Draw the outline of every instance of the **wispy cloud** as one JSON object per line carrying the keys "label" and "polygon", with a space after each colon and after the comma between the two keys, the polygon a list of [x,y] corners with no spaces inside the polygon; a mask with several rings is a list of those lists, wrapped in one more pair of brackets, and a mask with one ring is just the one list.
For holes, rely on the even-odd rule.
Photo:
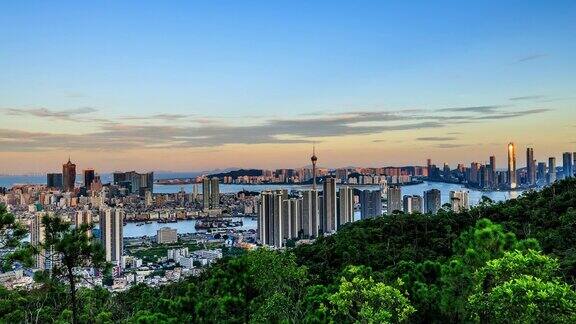
{"label": "wispy cloud", "polygon": [[529,95],[527,96],[522,96],[509,98],[509,100],[514,101],[520,101],[533,100],[542,99],[546,97],[542,95]]}
{"label": "wispy cloud", "polygon": [[182,114],[178,114],[160,113],[162,114],[158,114],[147,116],[126,116],[120,117],[121,119],[128,120],[155,120],[172,121],[185,119],[193,116],[191,115]]}
{"label": "wispy cloud", "polygon": [[58,120],[66,120],[70,121],[75,120],[78,116],[92,113],[97,111],[97,109],[90,107],[79,107],[79,108],[63,110],[52,110],[45,108],[26,109],[10,108],[1,109],[9,115],[18,116],[31,116],[43,118],[48,118]]}
{"label": "wispy cloud", "polygon": [[416,140],[421,141],[453,141],[458,139],[456,137],[452,137],[444,136],[446,137],[438,136],[433,136],[431,137],[422,137],[416,138]]}
{"label": "wispy cloud", "polygon": [[437,109],[437,111],[442,112],[453,112],[474,113],[493,113],[497,111],[499,109],[503,107],[504,106],[498,105],[484,105],[486,106],[481,106],[461,107],[447,108]]}
{"label": "wispy cloud", "polygon": [[473,119],[477,120],[490,120],[507,119],[519,117],[522,117],[530,115],[539,114],[550,111],[550,109],[542,108],[538,108],[540,109],[533,109],[518,111],[508,112],[504,113],[500,113],[492,115],[482,116],[478,116]]}
{"label": "wispy cloud", "polygon": [[443,143],[435,145],[435,147],[444,149],[448,149],[459,148],[469,146],[468,144],[456,144],[446,143]]}
{"label": "wispy cloud", "polygon": [[[459,124],[518,117],[546,112],[548,109],[539,109],[508,111],[500,111],[497,106],[476,106],[472,107],[447,108],[443,110],[375,111],[354,111],[343,113],[329,113],[306,116],[300,115],[288,118],[265,118],[241,122],[215,117],[209,118],[180,114],[161,114],[139,117],[126,116],[115,120],[92,116],[84,119],[82,115],[97,111],[92,108],[80,108],[72,110],[24,109],[5,110],[10,114],[67,120],[81,119],[95,121],[96,131],[84,134],[39,133],[32,131],[18,131],[7,129],[0,129],[0,151],[34,151],[59,149],[80,150],[88,148],[106,150],[162,148],[210,148],[236,144],[278,144],[311,143],[322,138],[371,135],[378,135],[390,132],[445,128],[453,125],[456,120]],[[439,142],[457,140],[455,136],[426,136],[416,139],[420,141]],[[133,123],[132,120],[143,120],[186,121],[186,123]],[[460,147],[455,143],[439,143],[436,147],[443,148]],[[454,111],[462,112],[462,116],[453,116]],[[386,141],[377,139],[373,142]]]}
{"label": "wispy cloud", "polygon": [[516,62],[518,63],[530,61],[544,58],[548,56],[548,54],[545,54],[541,53],[539,54],[533,54],[524,56],[517,59]]}

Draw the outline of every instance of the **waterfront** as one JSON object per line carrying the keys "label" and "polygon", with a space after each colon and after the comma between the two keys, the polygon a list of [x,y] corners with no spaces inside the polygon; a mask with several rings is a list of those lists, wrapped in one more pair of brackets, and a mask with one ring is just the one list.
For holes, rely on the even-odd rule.
{"label": "waterfront", "polygon": [[[432,189],[438,189],[441,193],[442,204],[449,203],[449,191],[465,190],[469,192],[469,200],[471,205],[477,205],[481,200],[483,195],[497,202],[519,197],[522,191],[483,191],[466,188],[465,186],[458,184],[425,181],[419,184],[402,186],[402,195],[422,195],[424,191]],[[154,221],[148,224],[141,222],[129,222],[124,227],[124,237],[133,237],[152,236],[156,235],[156,231],[162,227],[169,227],[177,229],[179,234],[186,234],[200,232],[195,229],[196,220],[191,219],[189,220],[180,220],[175,223],[158,223]],[[256,185],[234,184],[220,184],[220,192],[224,194],[232,194],[245,190],[255,192],[260,192],[266,190],[284,189],[291,190],[301,190],[310,189],[311,185],[268,184]],[[45,177],[35,176],[0,176],[0,186],[10,187],[14,184],[19,183],[34,183],[45,184]],[[192,193],[194,184],[184,185],[164,185],[154,184],[154,192],[157,194],[165,194],[176,193],[183,189],[186,193]],[[243,226],[233,228],[242,230],[257,229],[257,224],[256,220],[250,217],[236,217],[232,220],[243,220]],[[380,187],[376,185],[356,185],[352,187],[362,190],[365,189],[376,190]],[[360,214],[357,210],[354,216],[354,220],[360,220]],[[198,183],[198,192],[202,193],[202,185]],[[320,191],[323,187],[319,185]]]}
{"label": "waterfront", "polygon": [[[483,195],[497,202],[519,197],[522,191],[483,191],[467,188],[463,185],[450,183],[434,182],[425,181],[419,184],[402,186],[402,195],[423,195],[424,190],[437,189],[441,191],[442,203],[449,203],[449,195],[450,191],[465,190],[469,192],[470,205],[478,205]],[[231,184],[220,184],[220,193],[236,193],[244,190],[256,192],[260,192],[266,190],[276,190],[280,189],[295,190],[301,190],[310,189],[311,185],[293,185],[285,184],[277,185],[271,184],[253,185]],[[189,193],[193,191],[193,185],[160,185],[156,184],[154,187],[155,193],[176,193],[183,189],[185,192]],[[354,188],[361,189],[370,189],[375,190],[380,188],[376,185],[355,185]],[[202,185],[198,183],[198,192],[202,193]],[[322,184],[317,187],[322,190]]]}
{"label": "waterfront", "polygon": [[[478,204],[482,197],[485,196],[497,202],[518,197],[522,191],[483,191],[467,188],[463,185],[450,183],[424,181],[422,184],[402,186],[402,195],[422,195],[424,191],[432,189],[440,189],[443,204],[449,201],[449,191],[465,190],[469,192],[470,204],[474,205]],[[311,185],[269,184],[254,185],[238,184],[220,184],[220,192],[225,194],[236,193],[244,190],[256,192],[278,189],[299,190],[309,189]],[[9,188],[15,184],[46,184],[46,176],[0,176],[0,187],[5,187]],[[182,185],[164,185],[154,184],[154,193],[161,194],[176,193],[183,189],[187,193],[192,193],[194,184]],[[353,188],[364,189],[378,189],[379,187],[375,185],[357,185]],[[197,183],[198,192],[202,193],[202,185]],[[317,186],[321,190],[322,186]],[[105,181],[109,179],[102,179]]]}
{"label": "waterfront", "polygon": [[[179,220],[178,222],[168,223],[159,223],[153,220],[151,223],[137,222],[130,222],[123,226],[123,233],[124,237],[133,237],[152,236],[156,235],[157,230],[163,227],[177,228],[178,234],[187,234],[201,232],[207,232],[204,230],[198,230],[195,228],[196,220],[191,219],[189,220]],[[242,226],[228,228],[228,229],[245,230],[249,230],[251,229],[256,230],[257,226],[257,221],[250,217],[233,217],[232,220],[237,221],[242,220],[243,224]],[[99,228],[97,224],[95,228]]]}

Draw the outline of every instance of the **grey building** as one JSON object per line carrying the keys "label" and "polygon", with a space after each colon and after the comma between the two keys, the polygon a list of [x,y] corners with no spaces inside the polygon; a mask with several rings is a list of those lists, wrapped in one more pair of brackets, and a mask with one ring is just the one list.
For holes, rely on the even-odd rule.
{"label": "grey building", "polygon": [[424,213],[428,213],[435,214],[440,210],[442,206],[441,201],[441,194],[440,190],[436,189],[430,189],[432,190],[425,191],[424,194]]}
{"label": "grey building", "polygon": [[369,190],[363,190],[360,194],[361,218],[364,219],[378,217],[382,215],[381,190],[377,190],[373,191]]}

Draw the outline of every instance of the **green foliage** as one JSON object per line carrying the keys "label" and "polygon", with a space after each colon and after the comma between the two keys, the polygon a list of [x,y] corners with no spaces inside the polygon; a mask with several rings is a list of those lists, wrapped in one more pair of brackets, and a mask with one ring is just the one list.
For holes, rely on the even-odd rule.
{"label": "green foliage", "polygon": [[79,319],[78,313],[77,286],[81,281],[88,279],[78,274],[77,270],[84,268],[92,268],[100,271],[107,272],[111,266],[106,262],[104,249],[99,242],[90,238],[88,234],[91,229],[91,225],[85,225],[78,227],[72,227],[69,223],[64,221],[59,217],[44,216],[42,220],[45,236],[44,241],[40,246],[42,253],[44,253],[46,258],[52,258],[52,268],[43,274],[38,274],[35,278],[47,285],[57,285],[63,281],[67,283],[69,289],[71,312],[71,318],[73,323],[78,323]]}
{"label": "green foliage", "polygon": [[247,256],[249,274],[254,286],[258,293],[258,297],[255,298],[251,305],[253,312],[252,317],[255,322],[270,321],[288,321],[293,322],[302,318],[304,314],[300,312],[302,307],[301,302],[306,292],[306,288],[308,281],[307,268],[297,265],[295,256],[291,253],[287,252],[281,253],[262,248],[255,251]]}
{"label": "green foliage", "polygon": [[16,220],[14,215],[8,212],[3,204],[0,204],[0,251],[5,250],[9,250],[12,252],[5,254],[0,254],[0,270],[8,270],[15,261],[19,261],[29,266],[32,264],[32,255],[33,251],[30,246],[26,246],[22,245],[22,240],[24,239],[28,232],[24,225]]}
{"label": "green foliage", "polygon": [[524,275],[494,287],[489,293],[470,296],[470,307],[473,311],[477,319],[493,323],[576,323],[576,293],[568,284],[555,281],[544,281],[539,278]]}
{"label": "green foliage", "polygon": [[338,290],[328,298],[330,303],[332,317],[331,321],[338,323],[346,322],[361,323],[393,323],[406,322],[415,311],[406,297],[397,289],[380,282],[375,282],[373,278],[364,276],[365,270],[360,267],[351,266],[346,269],[346,273],[353,278],[350,280],[345,277],[342,277]]}
{"label": "green foliage", "polygon": [[476,272],[474,280],[476,284],[476,290],[486,292],[490,291],[493,287],[504,283],[514,278],[524,275],[530,275],[548,281],[556,279],[559,271],[559,265],[557,260],[533,250],[525,252],[518,251],[510,252],[506,252],[503,257],[486,262],[486,265]]}

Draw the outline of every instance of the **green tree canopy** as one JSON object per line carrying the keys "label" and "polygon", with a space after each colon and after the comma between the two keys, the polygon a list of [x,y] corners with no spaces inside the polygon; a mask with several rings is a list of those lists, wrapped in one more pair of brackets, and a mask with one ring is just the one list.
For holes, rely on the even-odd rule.
{"label": "green tree canopy", "polygon": [[[337,291],[329,297],[332,319],[335,322],[372,323],[392,323],[407,322],[412,314],[415,312],[415,308],[411,306],[409,300],[397,289],[380,282],[375,282],[372,277],[365,277],[361,274],[366,270],[358,267],[351,266],[347,268],[348,275],[342,277],[341,282]],[[352,277],[351,281],[345,277]]]}

